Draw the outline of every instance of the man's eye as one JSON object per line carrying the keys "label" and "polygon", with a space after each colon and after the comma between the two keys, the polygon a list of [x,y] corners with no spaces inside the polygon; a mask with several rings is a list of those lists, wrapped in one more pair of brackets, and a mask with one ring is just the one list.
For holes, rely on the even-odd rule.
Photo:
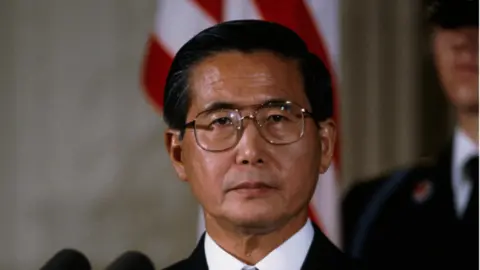
{"label": "man's eye", "polygon": [[286,120],[286,118],[284,116],[280,115],[270,115],[269,117],[268,115],[267,121],[272,122],[280,122]]}
{"label": "man's eye", "polygon": [[217,125],[218,126],[231,125],[232,123],[231,119],[227,117],[221,117],[223,118],[214,119],[216,120],[212,121],[210,125],[213,126]]}

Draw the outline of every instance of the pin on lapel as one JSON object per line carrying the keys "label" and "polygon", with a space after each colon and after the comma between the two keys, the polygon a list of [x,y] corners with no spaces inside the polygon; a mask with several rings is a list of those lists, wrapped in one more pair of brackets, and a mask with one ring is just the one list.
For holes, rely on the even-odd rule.
{"label": "pin on lapel", "polygon": [[432,182],[427,179],[425,179],[415,185],[412,195],[413,199],[416,203],[423,203],[430,198],[433,193],[433,186]]}

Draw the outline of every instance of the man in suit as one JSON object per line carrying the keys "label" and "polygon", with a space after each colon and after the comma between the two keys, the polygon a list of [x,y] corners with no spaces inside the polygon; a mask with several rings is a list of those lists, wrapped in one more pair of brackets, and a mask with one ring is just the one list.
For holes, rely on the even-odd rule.
{"label": "man in suit", "polygon": [[346,196],[343,205],[344,245],[346,251],[354,257],[363,259],[369,266],[382,268],[401,267],[408,269],[416,268],[420,269],[453,266],[457,269],[478,269],[478,98],[478,0],[437,0],[429,2],[429,20],[432,26],[432,47],[436,68],[445,93],[455,110],[457,124],[451,141],[433,161],[420,163],[410,168],[401,169],[355,186]]}
{"label": "man in suit", "polygon": [[169,127],[165,134],[166,147],[178,177],[189,184],[194,195],[204,209],[206,231],[190,256],[166,269],[185,269],[236,270],[247,269],[270,270],[305,269],[349,269],[350,262],[322,233],[308,218],[308,206],[316,185],[319,173],[326,172],[332,159],[336,133],[336,126],[332,119],[332,93],[329,73],[320,59],[309,51],[301,38],[291,30],[276,23],[253,20],[240,20],[221,23],[204,30],[189,40],[175,56],[166,81],[164,100],[164,117]]}

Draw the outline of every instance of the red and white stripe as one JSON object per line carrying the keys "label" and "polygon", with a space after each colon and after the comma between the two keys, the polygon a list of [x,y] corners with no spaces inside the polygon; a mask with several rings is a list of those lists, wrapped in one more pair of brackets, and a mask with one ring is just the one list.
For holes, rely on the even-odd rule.
{"label": "red and white stripe", "polygon": [[[311,51],[315,53],[321,58],[332,73],[334,96],[334,117],[338,125],[338,93],[337,86],[339,41],[338,0],[222,0],[158,0],[154,31],[149,38],[142,74],[142,84],[148,98],[151,102],[160,112],[163,105],[163,89],[166,76],[174,55],[183,44],[200,31],[219,22],[238,19],[261,19],[280,23],[297,32],[307,43]],[[311,217],[334,243],[340,246],[339,196],[338,189],[339,147],[337,142],[335,161],[327,173],[319,176],[319,181],[311,203],[310,212]],[[203,216],[200,210],[199,234],[203,233],[204,229]]]}

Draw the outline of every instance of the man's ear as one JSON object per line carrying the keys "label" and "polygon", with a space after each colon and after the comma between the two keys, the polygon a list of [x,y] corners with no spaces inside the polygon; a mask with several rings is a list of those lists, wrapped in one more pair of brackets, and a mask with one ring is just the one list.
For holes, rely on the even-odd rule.
{"label": "man's ear", "polygon": [[187,181],[186,176],[184,165],[182,159],[182,145],[180,137],[180,132],[176,130],[169,129],[165,132],[164,136],[165,148],[166,148],[174,168],[179,178],[184,181]]}
{"label": "man's ear", "polygon": [[321,160],[319,166],[319,173],[325,173],[328,169],[333,159],[337,133],[337,128],[335,123],[331,118],[319,123],[319,129],[318,134],[321,144]]}

